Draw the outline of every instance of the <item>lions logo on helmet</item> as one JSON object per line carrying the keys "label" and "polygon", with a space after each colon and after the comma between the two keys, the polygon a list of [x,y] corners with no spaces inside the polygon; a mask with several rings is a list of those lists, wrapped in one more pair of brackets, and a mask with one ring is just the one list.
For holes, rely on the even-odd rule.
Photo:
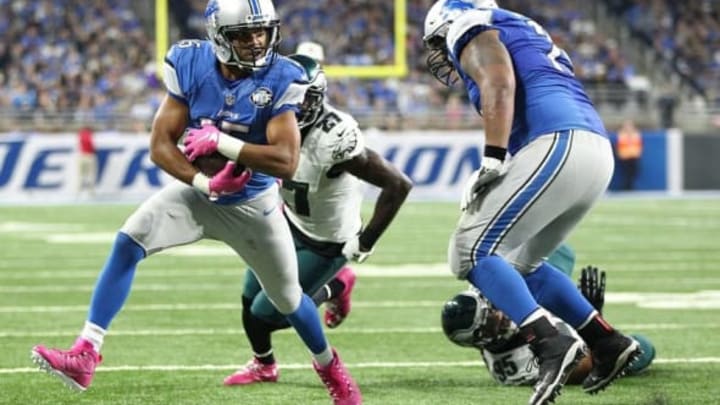
{"label": "lions logo on helmet", "polygon": [[458,345],[465,347],[472,347],[483,349],[487,347],[501,345],[507,342],[517,331],[515,324],[500,311],[495,308],[476,289],[472,288],[457,295],[445,303],[441,316],[443,330],[448,339]]}

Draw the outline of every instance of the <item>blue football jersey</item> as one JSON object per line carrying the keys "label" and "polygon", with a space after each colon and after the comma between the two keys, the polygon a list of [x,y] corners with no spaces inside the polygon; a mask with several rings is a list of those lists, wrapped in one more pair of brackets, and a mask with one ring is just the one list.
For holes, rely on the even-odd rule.
{"label": "blue football jersey", "polygon": [[[240,80],[230,81],[223,77],[220,71],[210,42],[198,40],[182,40],[171,47],[165,58],[164,80],[169,94],[189,107],[190,126],[200,127],[201,121],[209,120],[225,133],[249,143],[260,144],[267,144],[266,129],[270,119],[289,110],[298,112],[308,85],[306,75],[302,67],[290,59],[277,55],[274,63]],[[275,177],[255,171],[251,179],[243,190],[233,195],[221,197],[217,202],[223,204],[232,203],[253,197],[269,187],[276,181]]]}
{"label": "blue football jersey", "polygon": [[497,30],[501,41],[507,49],[512,60],[516,79],[515,108],[508,150],[512,155],[539,135],[574,129],[583,129],[607,136],[603,123],[578,79],[574,75],[573,66],[567,54],[555,45],[547,32],[537,23],[528,17],[503,9],[468,8],[468,2],[448,1],[445,6],[445,12],[459,14],[450,26],[447,35],[447,43],[450,59],[465,84],[470,100],[481,114],[480,90],[469,75],[462,70],[459,61],[462,50],[475,36],[487,30]]}

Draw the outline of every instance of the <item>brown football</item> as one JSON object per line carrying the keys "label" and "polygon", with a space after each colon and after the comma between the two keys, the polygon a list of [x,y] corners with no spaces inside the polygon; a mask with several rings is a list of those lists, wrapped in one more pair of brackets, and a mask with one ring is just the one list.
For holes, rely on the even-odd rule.
{"label": "brown football", "polygon": [[192,162],[193,166],[194,166],[204,174],[210,177],[214,176],[217,173],[224,168],[228,160],[225,156],[218,152],[208,155],[198,157]]}
{"label": "brown football", "polygon": [[[225,156],[218,152],[214,152],[214,153],[196,158],[192,163],[200,171],[207,176],[212,177],[224,168],[228,160]],[[246,168],[238,163],[233,174],[238,175]]]}

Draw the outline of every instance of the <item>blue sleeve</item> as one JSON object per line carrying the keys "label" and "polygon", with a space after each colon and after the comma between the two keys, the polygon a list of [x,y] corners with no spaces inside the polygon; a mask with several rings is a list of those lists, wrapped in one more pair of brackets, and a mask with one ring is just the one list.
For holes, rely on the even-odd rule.
{"label": "blue sleeve", "polygon": [[173,45],[167,53],[164,62],[164,81],[167,89],[171,96],[187,104],[188,97],[192,90],[193,82],[192,78],[196,64],[196,56],[203,44],[201,41],[191,40],[183,40]]}
{"label": "blue sleeve", "polygon": [[276,89],[279,95],[273,108],[271,116],[273,117],[283,113],[289,110],[299,113],[299,107],[302,103],[304,99],[305,93],[309,85],[305,72],[295,65],[291,64],[282,66],[282,76],[285,80],[281,84],[279,83]]}

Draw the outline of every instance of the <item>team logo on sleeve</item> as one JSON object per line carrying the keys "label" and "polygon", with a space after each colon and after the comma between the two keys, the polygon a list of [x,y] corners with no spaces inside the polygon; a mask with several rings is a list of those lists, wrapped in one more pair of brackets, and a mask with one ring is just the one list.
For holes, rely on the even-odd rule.
{"label": "team logo on sleeve", "polygon": [[251,102],[257,107],[262,108],[268,105],[272,102],[272,91],[265,87],[260,87],[253,92],[250,97]]}
{"label": "team logo on sleeve", "polygon": [[343,161],[347,160],[349,156],[356,148],[358,140],[357,137],[357,129],[352,129],[347,133],[344,131],[337,135],[337,139],[333,146],[332,151],[332,157],[334,161]]}

